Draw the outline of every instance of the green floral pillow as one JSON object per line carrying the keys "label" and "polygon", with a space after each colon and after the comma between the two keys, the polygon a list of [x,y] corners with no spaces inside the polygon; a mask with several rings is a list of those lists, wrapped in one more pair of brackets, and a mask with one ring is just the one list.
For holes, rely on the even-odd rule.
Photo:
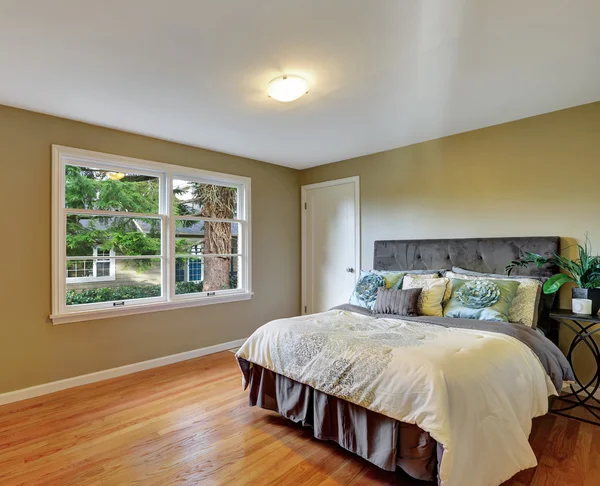
{"label": "green floral pillow", "polygon": [[379,275],[383,277],[385,281],[385,285],[387,289],[400,289],[402,282],[403,277],[408,273],[405,271],[383,271],[373,270],[369,273],[373,273]]}
{"label": "green floral pillow", "polygon": [[518,281],[481,279],[473,280],[451,279],[451,296],[444,309],[444,316],[448,317],[508,322],[508,314],[520,284]]}
{"label": "green floral pillow", "polygon": [[374,273],[366,272],[361,272],[360,278],[356,284],[355,288],[349,299],[350,304],[364,307],[372,311],[376,303],[377,292],[378,287],[386,287],[386,282],[383,276]]}

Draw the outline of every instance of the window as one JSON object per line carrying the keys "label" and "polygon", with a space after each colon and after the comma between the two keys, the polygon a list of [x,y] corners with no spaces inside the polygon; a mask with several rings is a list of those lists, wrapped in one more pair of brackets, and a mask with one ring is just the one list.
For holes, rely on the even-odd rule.
{"label": "window", "polygon": [[190,306],[249,299],[251,295],[250,260],[250,182],[248,178],[55,146],[53,155],[53,322],[59,323]]}
{"label": "window", "polygon": [[[188,261],[188,275],[187,277],[188,281],[194,281],[196,282],[203,281],[202,263],[200,258],[190,258]],[[194,255],[200,256],[202,254],[201,245],[192,245],[190,253]]]}
{"label": "window", "polygon": [[[186,260],[178,259],[176,263],[176,282],[203,282],[202,262],[200,258],[190,258]],[[200,256],[201,254],[200,245],[193,245],[191,248],[191,254]]]}
{"label": "window", "polygon": [[94,251],[95,256],[100,257],[95,261],[94,270],[94,276],[96,279],[105,278],[110,278],[114,279],[114,259],[108,258],[114,255],[114,250],[103,250],[96,247]]}
{"label": "window", "polygon": [[115,262],[114,258],[115,254],[114,250],[104,250],[98,247],[94,247],[92,256],[99,258],[90,260],[67,260],[67,274],[66,278],[68,283],[79,283],[115,280]]}

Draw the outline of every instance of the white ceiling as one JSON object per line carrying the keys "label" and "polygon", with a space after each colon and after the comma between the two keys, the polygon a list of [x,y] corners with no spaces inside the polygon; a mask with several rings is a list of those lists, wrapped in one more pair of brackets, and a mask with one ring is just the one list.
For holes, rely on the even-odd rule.
{"label": "white ceiling", "polygon": [[[209,0],[0,0],[0,103],[302,169],[594,101],[600,100],[600,1],[596,0]],[[284,73],[300,74],[310,80],[310,93],[296,102],[283,104],[266,97],[267,82]]]}

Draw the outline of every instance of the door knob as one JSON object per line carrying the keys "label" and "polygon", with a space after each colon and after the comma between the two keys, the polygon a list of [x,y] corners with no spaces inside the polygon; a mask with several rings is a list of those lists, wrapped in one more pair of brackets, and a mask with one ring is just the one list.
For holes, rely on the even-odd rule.
{"label": "door knob", "polygon": [[353,271],[355,270],[351,267],[347,267],[349,268],[346,268],[346,272],[351,273],[355,272]]}

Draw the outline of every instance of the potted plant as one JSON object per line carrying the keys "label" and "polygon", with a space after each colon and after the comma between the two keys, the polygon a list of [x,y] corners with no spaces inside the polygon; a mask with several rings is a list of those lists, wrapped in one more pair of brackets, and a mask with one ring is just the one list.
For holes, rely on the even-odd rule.
{"label": "potted plant", "polygon": [[590,243],[587,234],[583,246],[578,243],[578,258],[572,260],[557,254],[547,257],[534,253],[526,253],[524,257],[513,261],[506,267],[508,276],[515,267],[524,267],[530,264],[535,264],[540,268],[547,264],[556,265],[566,273],[555,274],[543,283],[543,293],[549,294],[557,292],[564,283],[573,282],[577,285],[572,290],[572,299],[588,299],[592,301],[592,313],[597,314],[600,309],[600,276],[600,256],[592,256]]}

